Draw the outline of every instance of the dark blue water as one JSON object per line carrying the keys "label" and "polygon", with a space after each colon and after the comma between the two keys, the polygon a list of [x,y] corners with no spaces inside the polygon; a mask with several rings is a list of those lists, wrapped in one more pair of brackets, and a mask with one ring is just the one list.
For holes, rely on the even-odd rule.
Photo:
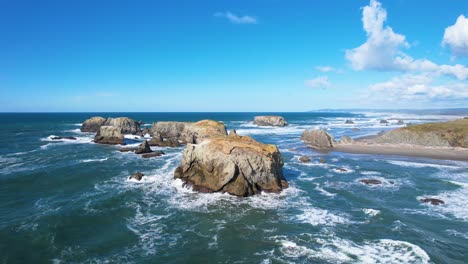
{"label": "dark blue water", "polygon": [[[249,123],[257,113],[68,113],[44,114],[0,114],[0,263],[468,263],[468,163],[392,156],[317,153],[306,146],[298,138],[304,129],[326,128],[338,138],[343,135],[362,136],[397,127],[396,121],[387,127],[379,124],[381,118],[400,118],[413,123],[456,118],[451,116],[402,114],[398,113],[281,113],[291,125],[284,128],[260,128]],[[79,123],[95,114],[107,117],[126,116],[150,124],[157,121],[197,121],[203,119],[219,120],[242,135],[249,135],[259,141],[278,145],[285,161],[284,173],[291,187],[280,194],[264,194],[247,198],[239,198],[221,194],[198,194],[182,187],[180,181],[173,181],[173,171],[180,161],[183,148],[161,148],[167,155],[152,159],[143,159],[132,153],[120,153],[118,147],[92,144],[93,134],[79,132]],[[420,203],[418,199],[428,196],[443,199],[447,204],[435,206]],[[128,176],[138,170],[148,175],[142,182],[128,181]],[[364,178],[376,178],[384,183],[379,186],[369,187],[358,182]],[[76,141],[51,141],[50,135],[78,137]],[[308,155],[313,159],[310,164],[299,163],[298,157]],[[142,141],[127,139],[127,143],[137,145]],[[354,120],[354,125],[344,125],[346,119]],[[326,164],[319,163],[319,158],[325,158]]]}

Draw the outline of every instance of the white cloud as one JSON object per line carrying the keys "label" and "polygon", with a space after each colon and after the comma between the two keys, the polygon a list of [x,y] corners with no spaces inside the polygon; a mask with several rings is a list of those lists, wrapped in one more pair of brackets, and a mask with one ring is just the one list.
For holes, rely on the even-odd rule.
{"label": "white cloud", "polygon": [[331,86],[331,82],[330,82],[328,77],[326,76],[319,76],[319,77],[305,81],[305,85],[312,88],[327,88]]}
{"label": "white cloud", "polygon": [[387,18],[386,10],[382,8],[381,4],[375,0],[371,0],[369,5],[363,8],[363,15],[362,19],[364,29],[367,35],[367,39],[365,43],[356,48],[346,51],[345,57],[350,62],[353,69],[358,70],[400,71],[405,72],[431,73],[437,75],[447,75],[462,80],[468,79],[468,68],[460,64],[452,65],[438,65],[431,61],[426,59],[415,59],[401,51],[402,48],[409,48],[410,46],[406,41],[406,36],[395,33],[391,27],[384,25]]}
{"label": "white cloud", "polygon": [[229,12],[219,12],[213,15],[217,17],[222,17],[228,19],[231,23],[238,24],[257,24],[257,19],[251,16],[246,16],[248,15],[242,16],[238,16],[228,11]]}
{"label": "white cloud", "polygon": [[407,104],[414,102],[450,102],[454,101],[463,102],[468,99],[468,84],[464,82],[450,82],[443,84],[435,84],[435,80],[433,76],[429,74],[419,74],[417,75],[409,74],[395,77],[386,82],[378,83],[369,86],[368,94],[369,98],[373,98],[374,100],[399,103],[399,102]]}
{"label": "white cloud", "polygon": [[401,47],[409,47],[409,44],[405,41],[405,36],[395,33],[391,27],[384,25],[387,18],[386,10],[382,8],[380,3],[374,0],[371,0],[369,6],[363,7],[363,15],[362,19],[364,28],[367,36],[367,41],[359,47],[346,51],[346,58],[350,61],[353,68],[357,70],[364,70],[368,69],[377,70],[394,70],[398,68],[394,63],[395,56],[398,54]]}
{"label": "white cloud", "polygon": [[332,72],[336,70],[335,68],[328,66],[318,66],[314,68],[317,70],[323,72]]}
{"label": "white cloud", "polygon": [[455,56],[468,56],[468,19],[464,15],[460,15],[457,20],[455,24],[448,27],[445,30],[442,45],[448,45]]}

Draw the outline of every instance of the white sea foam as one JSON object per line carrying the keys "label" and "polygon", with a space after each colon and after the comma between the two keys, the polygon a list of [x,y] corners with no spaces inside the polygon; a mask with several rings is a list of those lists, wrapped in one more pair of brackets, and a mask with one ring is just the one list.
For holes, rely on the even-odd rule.
{"label": "white sea foam", "polygon": [[346,224],[350,222],[345,216],[334,214],[324,209],[317,208],[311,207],[303,209],[303,213],[296,216],[296,218],[299,222],[306,223],[316,226],[320,225],[327,226],[333,226],[337,224]]}
{"label": "white sea foam", "polygon": [[367,208],[363,208],[362,210],[365,214],[369,216],[374,217],[381,213],[381,211],[379,210]]}
{"label": "white sea foam", "polygon": [[335,168],[332,169],[330,170],[336,173],[343,174],[349,174],[354,172],[355,171],[347,166],[342,166]]}
{"label": "white sea foam", "polygon": [[276,240],[281,246],[280,250],[283,255],[289,258],[294,258],[305,257],[309,259],[319,259],[335,263],[422,263],[430,263],[430,259],[426,252],[418,246],[407,242],[388,239],[382,239],[373,241],[369,241],[359,244],[348,240],[335,237],[331,239],[316,239],[315,243],[321,247],[315,248],[299,245],[296,242],[284,239],[280,240]]}
{"label": "white sea foam", "polygon": [[406,161],[390,160],[386,161],[391,164],[404,167],[421,168],[428,167],[440,169],[456,169],[461,168],[455,165],[436,164],[432,163],[428,163],[412,162]]}
{"label": "white sea foam", "polygon": [[50,135],[50,136],[41,139],[41,141],[52,142],[67,143],[74,144],[93,143],[93,137],[89,136],[75,137],[75,139],[68,139],[64,138],[60,139],[52,139],[57,136],[53,135]]}
{"label": "white sea foam", "polygon": [[316,184],[315,190],[319,191],[322,194],[329,197],[335,197],[336,195],[335,193],[331,193],[327,191],[320,187],[320,184]]}
{"label": "white sea foam", "polygon": [[453,229],[449,229],[445,231],[450,235],[458,237],[461,237],[468,240],[468,232],[463,233]]}
{"label": "white sea foam", "polygon": [[89,159],[81,160],[80,163],[84,163],[95,162],[102,162],[108,160],[108,158],[103,158],[101,159]]}
{"label": "white sea foam", "polygon": [[244,124],[240,125],[240,128],[236,129],[236,132],[240,135],[257,135],[276,134],[280,135],[295,134],[300,134],[306,129],[315,129],[319,127],[315,126],[306,126],[290,125],[283,127],[265,127],[254,125],[251,123],[247,123],[249,124]]}

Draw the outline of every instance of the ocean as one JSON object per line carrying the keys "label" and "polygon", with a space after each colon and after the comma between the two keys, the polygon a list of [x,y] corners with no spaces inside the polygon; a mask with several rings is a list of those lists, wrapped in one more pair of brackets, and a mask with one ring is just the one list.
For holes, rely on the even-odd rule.
{"label": "ocean", "polygon": [[[325,128],[338,139],[345,134],[353,137],[369,135],[399,127],[397,118],[409,124],[460,118],[452,115],[373,112],[306,112],[302,113],[272,113],[284,116],[290,125],[286,127],[271,128],[254,126],[251,122],[257,113],[0,113],[0,263],[332,263],[468,263],[468,162],[393,156],[317,152],[303,144],[299,137],[304,129]],[[164,150],[164,156],[144,160],[134,153],[122,153],[117,150],[122,146],[97,145],[92,142],[93,134],[80,132],[80,123],[95,115],[106,117],[124,116],[143,121],[148,126],[157,121],[194,121],[212,119],[224,122],[228,129],[236,129],[239,135],[248,135],[261,142],[276,144],[283,155],[285,176],[291,186],[279,194],[264,194],[243,198],[222,194],[201,194],[182,187],[182,182],[173,179],[173,172],[180,162],[184,148],[152,148]],[[435,206],[418,202],[422,197],[436,197],[445,201],[445,205]],[[129,175],[138,171],[148,175],[140,182],[128,180]],[[380,179],[382,185],[368,186],[358,181],[365,178]],[[129,146],[140,144],[142,140],[127,136],[126,141]],[[77,140],[51,140],[55,136],[75,136]],[[298,158],[305,154],[312,159],[312,163],[301,163]],[[389,119],[390,125],[379,124],[380,119]],[[355,124],[344,124],[349,119]]]}

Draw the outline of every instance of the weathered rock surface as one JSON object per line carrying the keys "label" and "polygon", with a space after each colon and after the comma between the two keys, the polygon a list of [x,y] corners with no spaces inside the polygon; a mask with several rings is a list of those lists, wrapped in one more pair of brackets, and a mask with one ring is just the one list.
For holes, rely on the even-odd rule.
{"label": "weathered rock surface", "polygon": [[122,152],[133,152],[137,150],[139,148],[133,147],[127,147],[123,148],[120,148],[119,151]]}
{"label": "weathered rock surface", "polygon": [[151,149],[149,144],[147,140],[145,140],[135,151],[136,154],[142,154],[154,152]]}
{"label": "weathered rock surface", "polygon": [[133,174],[128,178],[130,179],[134,179],[138,181],[141,181],[142,177],[143,179],[144,174],[139,172],[137,172]]}
{"label": "weathered rock surface", "polygon": [[148,158],[157,157],[161,156],[165,154],[163,151],[153,151],[155,152],[143,154],[142,157],[143,158]]}
{"label": "weathered rock surface", "polygon": [[123,134],[133,134],[135,135],[140,133],[140,123],[134,120],[127,117],[120,117],[116,118],[109,118],[105,121],[104,126],[111,126],[120,128],[120,132]]}
{"label": "weathered rock surface", "polygon": [[81,128],[81,132],[91,132],[95,133],[99,131],[100,127],[103,126],[106,120],[105,118],[101,117],[93,117],[91,118],[86,120],[82,123]]}
{"label": "weathered rock surface", "polygon": [[305,156],[303,156],[299,158],[300,161],[304,163],[307,163],[311,161],[309,157]]}
{"label": "weathered rock surface", "polygon": [[240,196],[247,196],[257,194],[262,191],[269,192],[279,192],[288,186],[283,174],[283,162],[281,154],[275,145],[268,145],[260,143],[247,136],[219,136],[208,139],[201,144],[188,144],[184,152],[182,161],[174,173],[175,178],[181,179],[186,185],[191,186],[194,190],[202,192],[226,192],[233,195]]}
{"label": "weathered rock surface", "polygon": [[238,136],[238,135],[235,129],[231,129],[229,132],[229,136]]}
{"label": "weathered rock surface", "polygon": [[256,116],[253,123],[256,125],[261,126],[287,126],[288,124],[282,116]]}
{"label": "weathered rock surface", "polygon": [[163,139],[162,137],[158,136],[153,136],[149,143],[150,146],[167,147],[177,147],[181,146],[181,144],[177,138],[173,138]]}
{"label": "weathered rock surface", "polygon": [[354,143],[354,140],[353,139],[346,135],[345,135],[340,139],[339,143],[342,144],[350,144]]}
{"label": "weathered rock surface", "polygon": [[121,129],[117,127],[109,126],[101,126],[100,129],[96,135],[94,139],[95,144],[96,143],[103,144],[120,144],[124,145],[124,136],[120,133]]}
{"label": "weathered rock surface", "polygon": [[310,146],[317,149],[329,149],[333,148],[335,142],[333,136],[328,133],[324,130],[320,130],[316,129],[317,130],[305,130],[302,134],[301,139],[305,142]]}
{"label": "weathered rock surface", "polygon": [[226,128],[223,123],[211,120],[202,120],[194,123],[184,122],[156,122],[151,129],[153,138],[150,143],[151,144],[163,146],[166,144],[162,142],[168,141],[170,145],[179,146],[176,142],[191,143],[197,144],[202,142],[206,139],[215,136],[223,136],[227,135]]}
{"label": "weathered rock surface", "polygon": [[442,200],[434,198],[424,198],[419,200],[421,201],[419,202],[425,203],[429,203],[433,205],[441,205],[446,203]]}

